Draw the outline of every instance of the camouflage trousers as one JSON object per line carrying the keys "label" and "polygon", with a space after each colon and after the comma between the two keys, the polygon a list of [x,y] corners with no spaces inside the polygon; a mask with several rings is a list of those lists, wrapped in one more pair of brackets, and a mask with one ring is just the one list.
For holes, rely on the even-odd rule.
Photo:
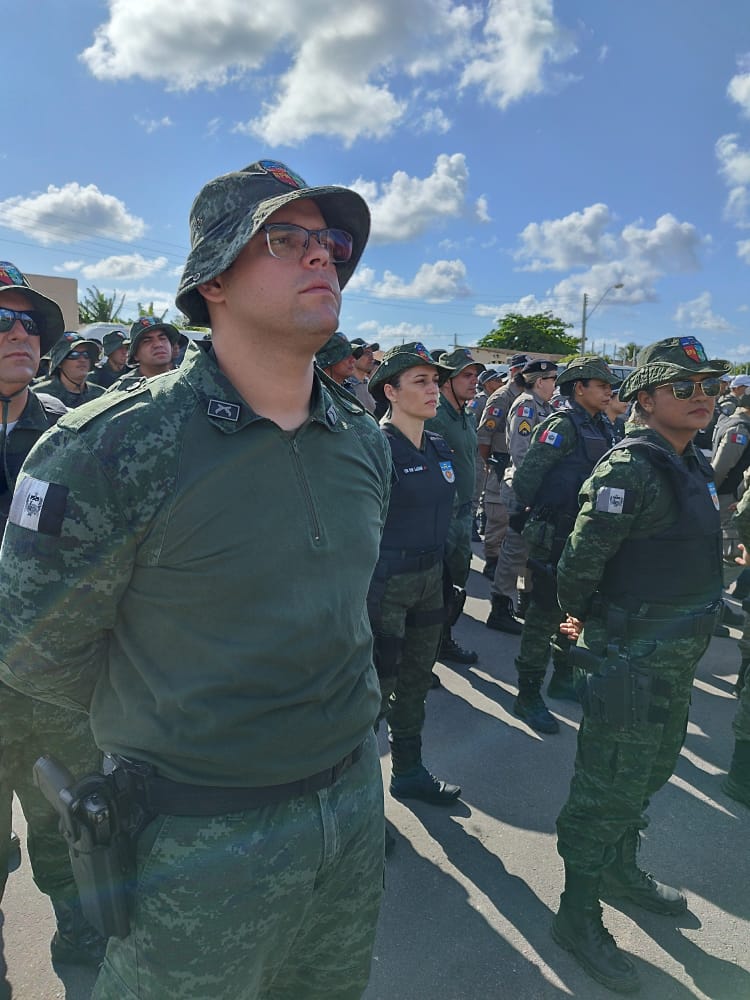
{"label": "camouflage trousers", "polygon": [[66,765],[76,777],[99,770],[101,756],[93,740],[87,715],[39,701],[16,692],[4,685],[0,685],[0,716],[3,722],[0,737],[0,888],[5,886],[12,819],[12,801],[14,792],[20,800],[27,823],[27,846],[35,883],[42,892],[58,900],[76,895],[66,842],[58,830],[58,814],[50,807],[33,782],[32,769],[36,760],[45,753],[53,755]]}
{"label": "camouflage trousers", "polygon": [[739,706],[733,724],[733,729],[735,734],[735,738],[739,741],[750,741],[750,686],[747,677],[739,699]]}
{"label": "camouflage trousers", "polygon": [[570,644],[569,640],[559,632],[559,626],[564,616],[558,607],[552,608],[541,607],[535,598],[534,590],[526,611],[523,629],[521,636],[519,654],[515,661],[519,676],[542,675],[546,672],[551,648],[553,661],[556,667],[567,663],[567,655]]}
{"label": "camouflage trousers", "polygon": [[366,738],[363,755],[334,785],[315,794],[248,811],[207,818],[159,816],[143,831],[137,846],[137,884],[131,906],[131,934],[125,939],[110,939],[106,959],[92,993],[95,1000],[324,1000],[354,1000],[362,995],[367,984],[383,882],[384,846],[383,790],[375,735]]}
{"label": "camouflage trousers", "polygon": [[[643,722],[621,729],[584,717],[579,730],[575,768],[568,799],[557,820],[558,851],[569,868],[594,876],[598,874],[614,860],[615,846],[629,828],[644,829],[648,821],[645,811],[649,798],[668,781],[674,770],[685,736],[693,679],[698,662],[708,646],[708,636],[664,641],[635,641],[630,644],[631,661],[641,669],[652,670],[672,686],[669,695],[652,696],[652,706],[667,713],[664,722]],[[605,629],[594,621],[592,627],[587,623],[583,638],[590,648],[601,649]],[[591,635],[598,631],[597,642],[589,642]]]}
{"label": "camouflage trousers", "polygon": [[463,514],[454,516],[450,523],[445,544],[445,561],[451,576],[453,584],[459,587],[464,587],[468,578],[472,554],[471,541],[472,534],[473,514],[468,504],[467,509]]}
{"label": "camouflage trousers", "polygon": [[[425,718],[425,700],[431,684],[431,672],[437,655],[442,629],[443,589],[441,562],[428,569],[391,576],[386,582],[378,617],[372,621],[376,662],[381,689],[381,718],[386,717],[392,738],[401,739],[417,736],[422,732]],[[378,648],[387,648],[393,651],[384,663]],[[419,624],[419,617],[433,619],[432,624]]]}

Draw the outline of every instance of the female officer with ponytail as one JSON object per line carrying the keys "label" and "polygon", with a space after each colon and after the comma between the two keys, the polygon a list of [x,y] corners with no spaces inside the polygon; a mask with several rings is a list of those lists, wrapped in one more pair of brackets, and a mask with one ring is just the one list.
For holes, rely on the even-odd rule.
{"label": "female officer with ponytail", "polygon": [[411,342],[389,350],[368,385],[376,401],[390,407],[380,423],[392,453],[392,481],[390,503],[377,564],[368,595],[368,607],[374,639],[374,654],[382,695],[381,717],[387,719],[392,758],[391,794],[398,799],[418,799],[434,804],[451,804],[460,794],[460,787],[435,778],[422,763],[421,738],[425,715],[425,703],[444,622],[443,581],[444,547],[454,505],[455,479],[451,450],[440,436],[424,429],[425,420],[435,416],[439,397],[439,386],[451,372],[434,361],[421,343]]}

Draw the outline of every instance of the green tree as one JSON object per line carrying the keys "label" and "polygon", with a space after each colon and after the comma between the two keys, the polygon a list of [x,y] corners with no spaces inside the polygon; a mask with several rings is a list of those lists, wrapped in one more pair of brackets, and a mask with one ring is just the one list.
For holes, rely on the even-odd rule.
{"label": "green tree", "polygon": [[140,301],[137,303],[138,313],[138,317],[145,316],[157,318],[160,322],[164,320],[169,308],[164,310],[161,314],[157,314],[155,311],[153,299],[148,306],[144,306]]}
{"label": "green tree", "polygon": [[113,292],[112,296],[108,297],[95,286],[87,289],[83,299],[78,303],[79,315],[79,323],[86,324],[101,322],[110,323],[123,322],[120,314],[125,298],[124,294],[116,306],[117,293]]}
{"label": "green tree", "polygon": [[496,327],[478,342],[479,347],[562,355],[576,354],[579,340],[564,333],[573,325],[565,322],[549,312],[524,316],[516,313],[510,313],[500,319]]}

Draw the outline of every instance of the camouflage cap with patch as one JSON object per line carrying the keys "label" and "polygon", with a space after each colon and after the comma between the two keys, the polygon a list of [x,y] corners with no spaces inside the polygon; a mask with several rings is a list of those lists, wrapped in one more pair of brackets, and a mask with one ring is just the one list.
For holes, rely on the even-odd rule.
{"label": "camouflage cap with patch", "polygon": [[480,372],[485,371],[485,365],[473,358],[471,351],[467,348],[457,348],[450,352],[441,354],[439,358],[439,363],[451,371],[450,377],[457,375],[466,368],[472,366],[478,366]]}
{"label": "camouflage cap with patch", "polygon": [[220,176],[207,183],[196,197],[190,212],[191,251],[187,260],[176,298],[177,307],[196,325],[209,326],[210,322],[205,302],[198,289],[199,285],[214,278],[229,268],[252,237],[257,234],[270,215],[287,204],[301,199],[312,199],[317,203],[327,227],[344,229],[353,237],[352,257],[348,262],[336,265],[340,288],[344,287],[354,271],[366,244],[370,227],[370,213],[364,199],[353,190],[337,186],[310,186],[296,173],[279,161],[263,159],[237,171]]}
{"label": "camouflage cap with patch", "polygon": [[352,348],[347,336],[340,331],[336,331],[317,353],[315,359],[318,366],[325,369],[336,364],[352,355]]}
{"label": "camouflage cap with patch", "polygon": [[108,357],[116,350],[121,347],[129,345],[129,341],[124,331],[114,330],[105,334],[102,340],[103,350],[104,355]]}
{"label": "camouflage cap with patch", "polygon": [[623,401],[629,401],[635,398],[639,391],[697,374],[719,377],[728,372],[731,366],[729,362],[721,359],[708,359],[702,344],[693,336],[667,338],[647,346],[638,355],[636,369],[625,378],[619,391],[619,398]]}
{"label": "camouflage cap with patch", "polygon": [[15,265],[7,261],[0,261],[0,307],[2,307],[2,294],[12,291],[23,293],[31,302],[40,332],[40,354],[46,355],[63,334],[65,325],[61,309],[56,302],[32,288],[27,278]]}
{"label": "camouflage cap with patch", "polygon": [[617,384],[620,380],[611,370],[603,358],[596,356],[579,356],[571,360],[563,370],[558,373],[555,384],[559,386],[565,383],[588,379],[593,379],[607,382],[611,385]]}
{"label": "camouflage cap with patch", "polygon": [[453,373],[451,369],[435,361],[421,342],[409,342],[390,349],[383,357],[379,366],[370,378],[368,383],[368,387],[371,393],[400,372],[419,366],[427,366],[437,369],[439,384],[445,382]]}
{"label": "camouflage cap with patch", "polygon": [[169,338],[172,345],[179,343],[181,335],[179,330],[173,325],[152,316],[141,316],[132,325],[130,331],[130,342],[127,360],[129,365],[135,364],[135,357],[139,343],[146,331],[163,330]]}
{"label": "camouflage cap with patch", "polygon": [[101,346],[97,341],[83,339],[75,331],[66,331],[63,335],[53,346],[50,351],[50,371],[54,373],[69,354],[76,349],[84,351],[88,354],[92,367],[100,357]]}

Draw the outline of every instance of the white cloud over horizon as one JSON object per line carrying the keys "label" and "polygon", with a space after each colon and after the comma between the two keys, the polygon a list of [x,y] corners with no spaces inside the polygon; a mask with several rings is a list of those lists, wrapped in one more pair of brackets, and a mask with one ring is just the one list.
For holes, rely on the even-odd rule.
{"label": "white cloud over horizon", "polygon": [[355,276],[347,287],[359,292],[386,299],[415,299],[433,303],[468,297],[471,292],[466,283],[466,267],[460,259],[454,260],[439,260],[433,263],[423,263],[410,281],[406,280],[386,269],[381,280],[377,280],[375,272],[372,268],[364,268]]}
{"label": "white cloud over horizon", "polygon": [[705,291],[693,299],[678,305],[673,318],[679,325],[694,329],[713,332],[732,332],[733,326],[725,318],[715,313],[712,308],[712,297],[710,292]]}
{"label": "white cloud over horizon", "polygon": [[50,184],[45,191],[27,196],[16,196],[0,201],[0,225],[18,231],[44,245],[49,245],[56,242],[71,243],[94,236],[107,237],[130,243],[143,235],[147,229],[144,221],[128,212],[123,202],[115,196],[102,192],[95,184],[83,185],[71,182],[60,187]]}

